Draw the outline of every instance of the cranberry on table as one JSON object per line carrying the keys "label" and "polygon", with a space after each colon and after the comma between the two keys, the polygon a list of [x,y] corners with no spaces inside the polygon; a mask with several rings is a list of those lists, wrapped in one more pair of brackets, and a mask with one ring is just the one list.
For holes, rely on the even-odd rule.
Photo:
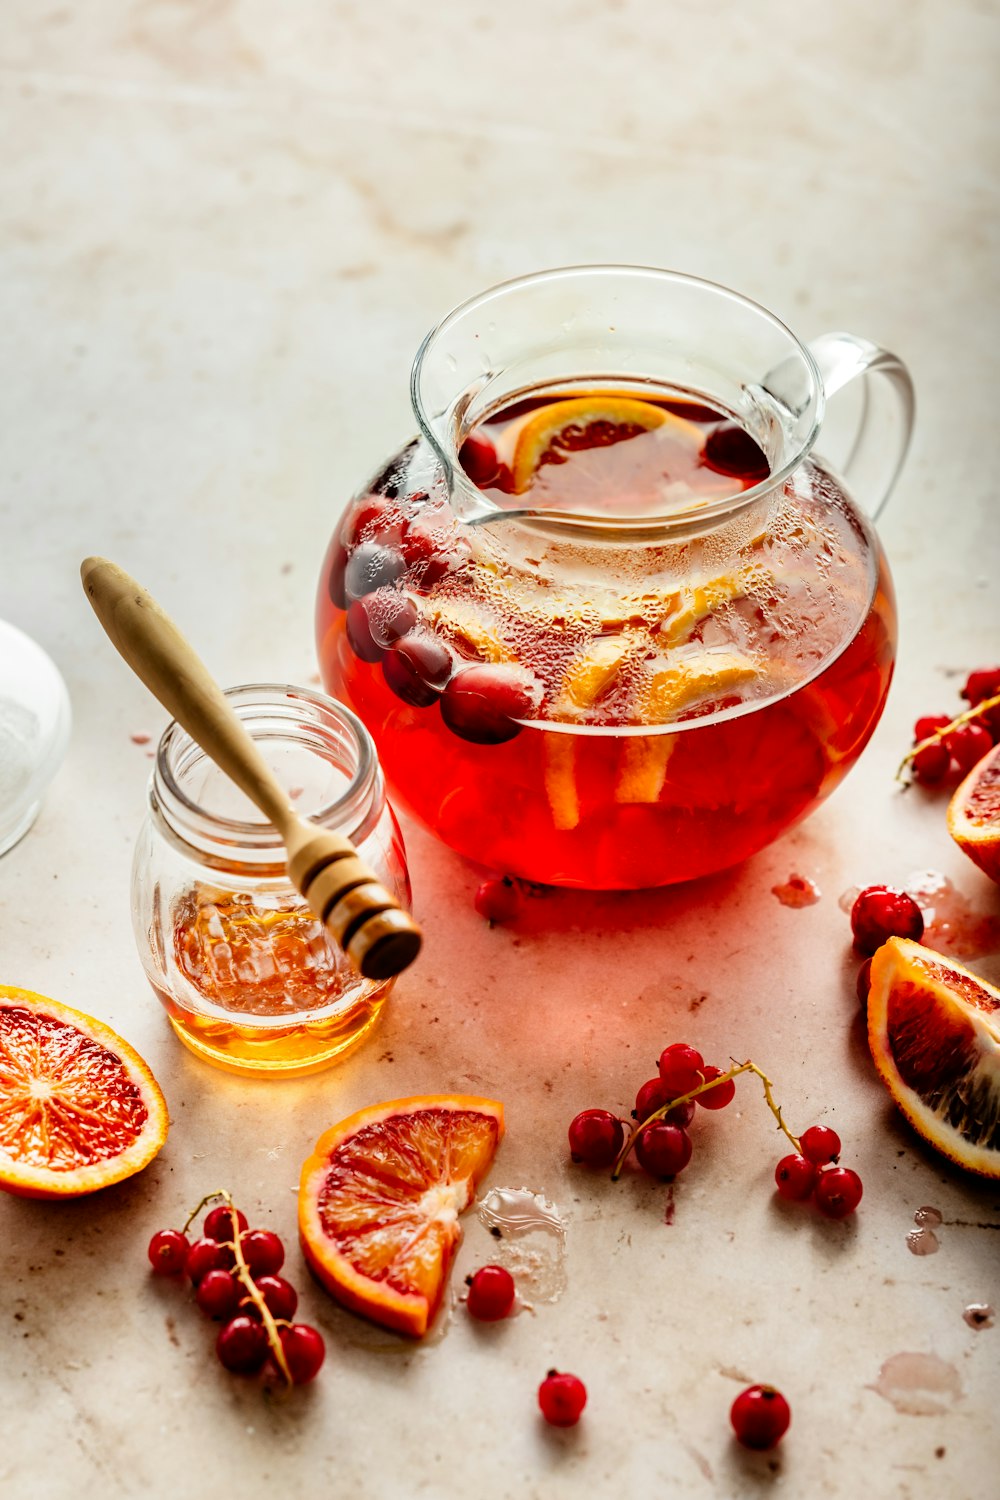
{"label": "cranberry on table", "polygon": [[507,1318],[514,1305],[516,1290],[514,1281],[509,1271],[497,1265],[487,1265],[479,1269],[468,1279],[467,1309],[470,1315],[480,1321],[497,1321]]}
{"label": "cranberry on table", "polygon": [[519,885],[508,876],[500,878],[494,877],[482,883],[477,890],[474,900],[475,910],[491,924],[511,921],[519,915],[523,906],[523,896]]}
{"label": "cranberry on table", "polygon": [[410,632],[394,643],[383,657],[382,668],[385,681],[396,696],[412,706],[425,708],[435,704],[453,672],[452,652],[432,635]]}
{"label": "cranberry on table", "polygon": [[817,1167],[804,1155],[790,1154],[779,1161],[775,1169],[775,1181],[778,1195],[788,1201],[803,1201],[812,1195],[817,1175]]}
{"label": "cranberry on table", "polygon": [[884,886],[876,885],[864,889],[857,898],[851,912],[851,923],[855,946],[862,953],[872,955],[891,935],[920,942],[924,929],[924,919],[918,904],[905,892]]}
{"label": "cranberry on table", "polygon": [[200,1309],[208,1316],[216,1319],[229,1318],[234,1315],[244,1294],[244,1289],[229,1270],[214,1269],[207,1272],[198,1283],[196,1291],[196,1301]]}
{"label": "cranberry on table", "polygon": [[298,1302],[297,1292],[289,1282],[280,1276],[272,1275],[261,1275],[256,1282],[257,1288],[273,1318],[289,1322],[294,1315]]}
{"label": "cranberry on table", "polygon": [[1000,695],[1000,667],[975,670],[969,676],[960,694],[972,707],[986,699]]}
{"label": "cranberry on table", "polygon": [[184,1272],[190,1247],[188,1239],[181,1231],[174,1229],[158,1230],[151,1238],[148,1248],[148,1257],[155,1273],[163,1275],[176,1275]]}
{"label": "cranberry on table", "polygon": [[730,1417],[737,1441],[746,1448],[759,1451],[766,1451],[776,1446],[790,1425],[791,1413],[786,1399],[772,1385],[758,1384],[748,1388],[737,1396],[731,1408]]}
{"label": "cranberry on table", "polygon": [[[736,1089],[735,1079],[729,1078],[715,1087],[698,1095],[693,1102],[711,1110],[722,1109],[729,1105],[735,1097]],[[702,1071],[706,1083],[723,1076],[724,1071],[713,1065],[705,1065]]]}
{"label": "cranberry on table", "polygon": [[969,771],[992,749],[993,739],[989,730],[984,725],[970,722],[962,725],[944,737],[944,744],[963,775]]}
{"label": "cranberry on table", "polygon": [[929,786],[939,784],[947,775],[951,765],[951,753],[942,741],[926,745],[914,754],[911,764],[911,771],[914,778],[920,784]]}
{"label": "cranberry on table", "polygon": [[661,1079],[673,1095],[681,1095],[698,1087],[704,1080],[704,1059],[696,1049],[684,1043],[674,1043],[664,1049],[659,1058],[658,1066]]}
{"label": "cranberry on table", "polygon": [[601,1109],[589,1109],[578,1114],[570,1124],[568,1134],[571,1157],[574,1161],[597,1167],[607,1167],[614,1163],[624,1144],[624,1129],[621,1121],[608,1111]]}
{"label": "cranberry on table", "polygon": [[863,1189],[860,1177],[849,1168],[833,1167],[819,1173],[814,1191],[817,1206],[824,1215],[833,1219],[841,1219],[853,1212],[861,1201]]}
{"label": "cranberry on table", "polygon": [[[203,1238],[222,1242],[232,1242],[234,1237],[233,1233],[232,1212],[227,1204],[212,1208],[206,1216],[203,1229]],[[247,1218],[241,1211],[236,1212],[239,1233],[249,1228]]]}
{"label": "cranberry on table", "polygon": [[693,1149],[690,1137],[682,1127],[660,1119],[647,1126],[640,1132],[635,1145],[636,1156],[642,1168],[651,1175],[662,1178],[672,1177],[680,1173],[690,1161]]}
{"label": "cranberry on table", "polygon": [[187,1275],[196,1286],[209,1271],[219,1269],[229,1270],[234,1265],[234,1256],[230,1248],[214,1240],[203,1238],[195,1242],[188,1253],[184,1268]]}
{"label": "cranberry on table", "polygon": [[490,745],[506,742],[521,732],[522,725],[516,721],[528,717],[532,710],[531,695],[522,676],[512,668],[496,665],[484,664],[465,668],[450,679],[440,700],[442,717],[450,730],[461,738],[477,744]]}
{"label": "cranberry on table", "polygon": [[305,1384],[314,1378],[323,1364],[325,1356],[325,1345],[319,1331],[309,1325],[294,1324],[289,1327],[280,1329],[279,1334],[282,1350],[293,1384],[298,1385]]}
{"label": "cranberry on table", "polygon": [[577,1377],[571,1374],[550,1370],[538,1390],[538,1402],[543,1416],[550,1425],[565,1427],[576,1425],[586,1405],[587,1395],[584,1383]]}
{"label": "cranberry on table", "polygon": [[349,599],[360,599],[378,589],[392,585],[404,574],[406,566],[404,558],[397,549],[374,542],[366,542],[359,546],[350,554],[345,571],[345,591]]}
{"label": "cranberry on table", "polygon": [[263,1325],[246,1315],[239,1315],[228,1322],[220,1330],[216,1344],[217,1356],[224,1367],[234,1373],[243,1374],[253,1374],[262,1369],[269,1352],[269,1342]]}
{"label": "cranberry on table", "polygon": [[841,1151],[841,1141],[839,1135],[832,1128],[820,1125],[808,1127],[799,1138],[802,1155],[817,1166],[826,1165],[837,1160]]}
{"label": "cranberry on table", "polygon": [[242,1235],[240,1244],[242,1253],[252,1277],[272,1275],[281,1269],[285,1256],[283,1244],[279,1237],[271,1231],[261,1230],[250,1230]]}

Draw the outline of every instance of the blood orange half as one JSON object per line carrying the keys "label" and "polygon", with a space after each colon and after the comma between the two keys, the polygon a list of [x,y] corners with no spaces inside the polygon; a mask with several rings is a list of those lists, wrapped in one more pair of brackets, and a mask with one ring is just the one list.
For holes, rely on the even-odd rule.
{"label": "blood orange half", "polygon": [[491,1164],[503,1132],[503,1107],[495,1101],[460,1095],[414,1097],[380,1104],[361,1111],[324,1133],[303,1167],[299,1199],[299,1224],[303,1252],[316,1277],[345,1306],[386,1326],[417,1337],[424,1335],[441,1302],[449,1268],[461,1234],[458,1217],[474,1201],[476,1189]]}
{"label": "blood orange half", "polygon": [[991,1178],[1000,1178],[1000,992],[967,970],[912,941],[892,937],[873,956],[868,1004],[869,1040],[874,1061],[895,1102],[920,1135],[959,1165]]}
{"label": "blood orange half", "polygon": [[991,879],[1000,884],[1000,745],[975,765],[955,792],[948,808],[948,825],[951,835],[962,849]]}
{"label": "blood orange half", "polygon": [[25,1197],[56,1198],[83,1195],[122,1180],[147,1166],[163,1145],[168,1127],[166,1104],[150,1069],[130,1045],[100,1021],[43,996],[8,986],[0,986],[0,1189]]}

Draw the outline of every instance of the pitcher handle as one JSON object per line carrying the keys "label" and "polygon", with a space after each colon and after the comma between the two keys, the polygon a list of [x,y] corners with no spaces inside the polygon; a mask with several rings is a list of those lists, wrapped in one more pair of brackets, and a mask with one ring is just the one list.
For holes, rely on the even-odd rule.
{"label": "pitcher handle", "polygon": [[866,504],[874,520],[881,514],[903,466],[914,430],[915,394],[909,370],[897,356],[869,341],[844,332],[830,332],[810,341],[807,345],[819,369],[828,399],[857,377],[862,377],[862,404],[858,424],[845,459],[837,466],[855,498]]}

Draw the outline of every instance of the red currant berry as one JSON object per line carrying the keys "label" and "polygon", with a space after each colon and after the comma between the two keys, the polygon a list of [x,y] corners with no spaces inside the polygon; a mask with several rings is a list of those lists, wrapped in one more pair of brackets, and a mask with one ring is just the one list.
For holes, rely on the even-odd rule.
{"label": "red currant berry", "polygon": [[470,1315],[480,1321],[496,1321],[506,1318],[513,1308],[516,1290],[513,1278],[506,1269],[495,1265],[488,1265],[481,1268],[468,1278],[467,1308]]}
{"label": "red currant berry", "polygon": [[524,675],[511,667],[487,664],[464,668],[450,679],[441,697],[441,714],[448,728],[461,738],[477,744],[498,744],[508,741],[521,732],[522,725],[518,722],[532,713],[532,698]]}
{"label": "red currant berry", "polygon": [[939,730],[947,727],[951,720],[947,714],[921,716],[916,722],[914,728],[914,742],[918,743],[929,738]]}
{"label": "red currant berry", "polygon": [[196,1286],[207,1273],[217,1269],[228,1270],[234,1265],[234,1256],[230,1248],[214,1240],[201,1238],[190,1247],[185,1263],[185,1272]]}
{"label": "red currant berry", "polygon": [[234,1373],[245,1374],[254,1374],[262,1368],[268,1356],[269,1346],[267,1335],[262,1325],[248,1316],[239,1314],[224,1325],[219,1333],[216,1344],[217,1356],[224,1367]]}
{"label": "red currant berry", "polygon": [[693,1149],[691,1139],[682,1127],[662,1121],[656,1121],[639,1132],[635,1147],[637,1159],[644,1170],[655,1177],[666,1178],[675,1176],[685,1168],[690,1160]]}
{"label": "red currant berry", "polygon": [[811,1195],[816,1181],[817,1167],[803,1155],[791,1154],[780,1160],[775,1169],[775,1179],[778,1195],[787,1201],[803,1201]]}
{"label": "red currant berry", "polygon": [[439,698],[452,673],[453,659],[450,650],[433,636],[411,632],[394,643],[384,657],[382,664],[383,675],[390,689],[406,703],[423,708],[432,706]]}
{"label": "red currant berry", "polygon": [[789,1405],[780,1392],[768,1385],[758,1384],[750,1387],[737,1396],[731,1408],[730,1419],[738,1442],[746,1448],[761,1451],[772,1449],[778,1443],[790,1425],[791,1415]]}
{"label": "red currant berry", "polygon": [[284,1262],[285,1254],[282,1242],[278,1236],[271,1231],[261,1230],[250,1230],[241,1236],[241,1249],[252,1277],[272,1275],[279,1271]]}
{"label": "red currant berry", "polygon": [[923,785],[936,785],[946,777],[951,765],[951,753],[942,741],[926,745],[913,756],[911,763],[911,770],[914,780]]}
{"label": "red currant berry", "polygon": [[667,1047],[661,1054],[658,1064],[660,1076],[664,1084],[671,1094],[679,1096],[697,1087],[703,1080],[704,1060],[700,1052],[684,1043],[676,1043]]}
{"label": "red currant berry", "polygon": [[388,588],[402,576],[406,567],[405,560],[396,548],[384,546],[376,542],[365,542],[351,552],[346,566],[344,580],[345,593],[349,600],[359,600],[381,588]]}
{"label": "red currant berry", "polygon": [[474,901],[476,911],[492,924],[509,922],[520,914],[523,904],[523,897],[519,885],[509,877],[494,877],[482,883],[477,890]]}
{"label": "red currant berry", "polygon": [[819,1167],[838,1161],[841,1150],[841,1141],[839,1136],[832,1128],[820,1125],[807,1128],[800,1138],[801,1153],[810,1161]]}
{"label": "red currant berry", "polygon": [[[633,1117],[640,1122],[645,1120],[656,1110],[668,1104],[673,1096],[664,1084],[662,1079],[657,1076],[643,1084],[637,1094]],[[684,1127],[689,1125],[695,1114],[694,1101],[688,1101],[669,1110],[663,1118],[670,1123]]]}
{"label": "red currant berry", "polygon": [[256,1280],[256,1286],[272,1316],[277,1320],[290,1321],[294,1314],[298,1304],[298,1296],[293,1286],[281,1276],[265,1275]]}
{"label": "red currant berry", "polygon": [[488,487],[497,476],[500,466],[496,449],[490,439],[481,433],[472,432],[464,441],[459,451],[459,460],[466,473],[477,487],[482,488]]}
{"label": "red currant berry", "polygon": [[309,1325],[295,1324],[279,1330],[281,1347],[294,1385],[305,1384],[314,1378],[323,1364],[325,1356],[325,1345],[319,1331]]}
{"label": "red currant berry", "polygon": [[961,691],[961,696],[973,707],[983,700],[1000,694],[1000,666],[989,669],[979,669],[971,673]]}
{"label": "red currant berry", "polygon": [[[232,1214],[228,1205],[222,1204],[210,1210],[205,1219],[203,1231],[204,1238],[218,1242],[231,1243],[234,1237],[233,1232]],[[240,1233],[247,1229],[248,1221],[242,1212],[237,1211],[238,1228]]]}
{"label": "red currant berry", "polygon": [[587,1393],[583,1382],[574,1375],[550,1370],[538,1390],[538,1402],[545,1421],[554,1426],[567,1427],[575,1425],[579,1420],[587,1401]]}
{"label": "red currant berry", "polygon": [[170,1275],[180,1274],[184,1271],[190,1247],[188,1239],[182,1232],[175,1229],[158,1230],[151,1238],[148,1248],[148,1256],[153,1269],[157,1274]]}
{"label": "red currant berry", "polygon": [[571,1157],[576,1162],[595,1167],[607,1167],[614,1163],[624,1144],[624,1131],[622,1122],[608,1111],[601,1109],[588,1109],[575,1116],[570,1125],[568,1134]]}
{"label": "red currant berry", "polygon": [[872,959],[868,958],[859,969],[856,982],[856,989],[859,1005],[866,1010],[871,984],[871,975]]}
{"label": "red currant berry", "polygon": [[[696,1096],[695,1102],[708,1109],[713,1110],[721,1109],[729,1105],[735,1097],[736,1089],[735,1079],[730,1078],[714,1088]],[[705,1082],[721,1077],[725,1071],[711,1065],[706,1065],[702,1070]]]}
{"label": "red currant berry", "polygon": [[196,1300],[199,1307],[208,1316],[215,1319],[231,1318],[235,1314],[243,1293],[240,1284],[229,1271],[218,1269],[207,1271],[199,1282],[196,1291]]}
{"label": "red currant berry", "polygon": [[872,955],[891,935],[919,942],[924,930],[924,920],[920,908],[912,898],[904,892],[883,886],[871,886],[862,891],[857,898],[851,912],[851,923],[855,946],[862,953]]}
{"label": "red currant berry", "polygon": [[839,1167],[832,1167],[819,1173],[815,1188],[815,1198],[818,1209],[826,1216],[835,1219],[844,1218],[856,1209],[862,1197],[863,1188],[860,1176],[850,1169]]}
{"label": "red currant berry", "polygon": [[970,722],[959,727],[944,738],[944,743],[963,775],[969,771],[992,749],[993,741],[991,733],[984,725]]}

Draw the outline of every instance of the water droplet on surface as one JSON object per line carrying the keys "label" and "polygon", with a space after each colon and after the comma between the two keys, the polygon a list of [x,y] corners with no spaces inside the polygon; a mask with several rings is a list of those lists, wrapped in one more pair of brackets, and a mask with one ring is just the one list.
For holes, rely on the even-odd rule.
{"label": "water droplet on surface", "polygon": [[811,879],[797,874],[791,874],[786,883],[772,886],[772,892],[782,905],[795,909],[803,908],[817,903],[821,898],[821,891]]}
{"label": "water droplet on surface", "polygon": [[941,1244],[931,1228],[922,1226],[909,1231],[906,1237],[906,1245],[911,1253],[921,1257],[937,1253]]}
{"label": "water droplet on surface", "polygon": [[496,1187],[490,1190],[479,1205],[479,1219],[496,1239],[492,1249],[494,1263],[504,1266],[513,1275],[518,1288],[519,1300],[518,1309],[538,1303],[554,1303],[566,1287],[565,1254],[565,1224],[556,1206],[541,1193],[525,1188]]}
{"label": "water droplet on surface", "polygon": [[961,1381],[955,1368],[935,1355],[904,1351],[891,1356],[881,1367],[876,1381],[868,1387],[893,1406],[898,1413],[915,1416],[938,1415],[947,1412],[962,1395]]}
{"label": "water droplet on surface", "polygon": [[914,1212],[914,1223],[919,1226],[924,1226],[936,1228],[943,1224],[943,1215],[939,1210],[931,1206],[922,1206]]}

